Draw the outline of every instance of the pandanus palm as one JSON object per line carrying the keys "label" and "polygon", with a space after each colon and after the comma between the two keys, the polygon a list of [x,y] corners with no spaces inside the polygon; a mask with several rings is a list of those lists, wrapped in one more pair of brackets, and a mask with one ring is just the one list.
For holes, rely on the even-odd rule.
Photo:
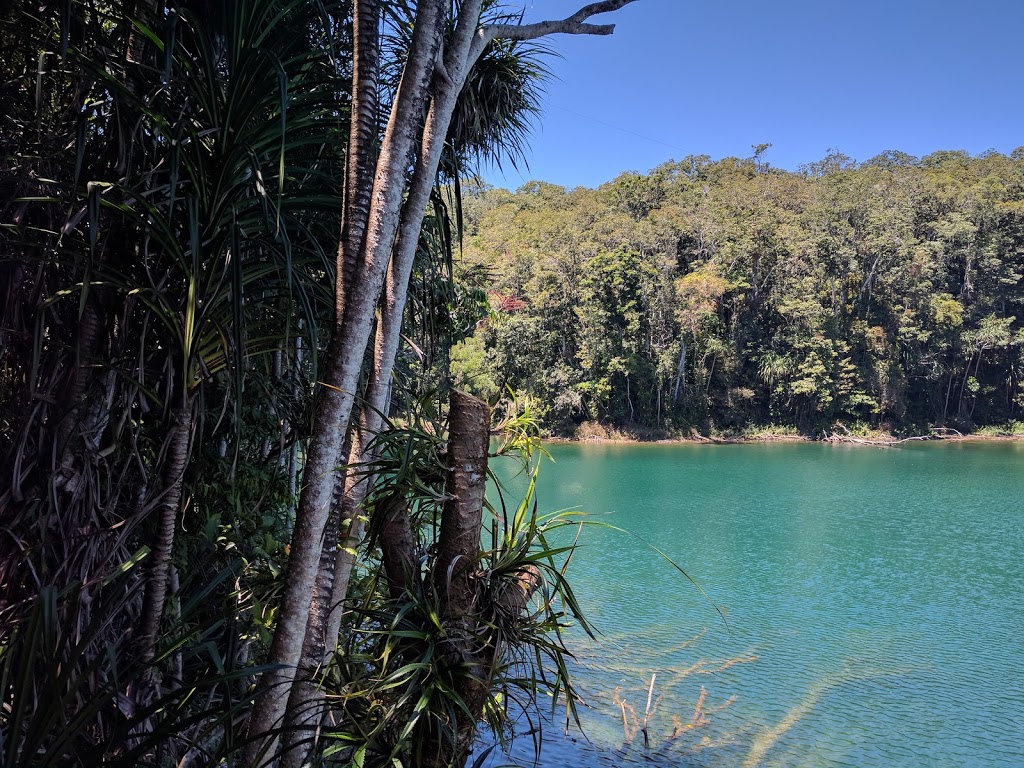
{"label": "pandanus palm", "polygon": [[[2,550],[4,624],[11,627],[34,591],[85,582],[75,594],[83,600],[143,541],[151,547],[142,609],[134,602],[107,629],[116,638],[137,622],[135,647],[151,660],[162,643],[161,623],[187,476],[195,477],[196,441],[222,440],[225,453],[242,451],[244,405],[262,394],[245,388],[246,372],[263,359],[292,360],[301,333],[314,350],[332,302],[322,283],[333,267],[322,251],[337,233],[335,181],[340,155],[334,149],[346,85],[327,60],[318,18],[305,3],[258,0],[226,4],[219,18],[199,18],[181,4],[144,21],[130,18],[126,6],[68,3],[67,14],[40,18],[32,4],[6,11],[4,40],[22,42],[27,53],[9,60],[3,82],[17,84],[9,121],[19,128],[18,140],[6,132],[4,221],[6,293],[3,381],[5,491],[0,499],[7,530]],[[285,434],[260,435],[255,442],[272,447],[294,439],[301,423]],[[278,455],[268,448],[256,454],[273,474]]]}
{"label": "pandanus palm", "polygon": [[[471,160],[501,155],[501,148],[518,152],[529,114],[535,111],[541,68],[534,45],[502,41],[487,48],[452,108],[458,117],[442,144],[424,133],[420,153],[443,152],[438,172],[415,170],[385,284],[375,336],[372,363],[367,373],[360,414],[347,460],[350,467],[373,465],[377,458],[373,445],[391,405],[392,379],[402,333],[420,341],[415,354],[429,353],[417,366],[422,375],[433,365],[430,350],[444,350],[471,329],[485,304],[481,290],[456,283],[452,257],[461,226],[459,176]],[[305,747],[292,747],[286,760],[297,766],[308,760],[313,734],[325,708],[323,692],[315,682],[336,646],[350,574],[362,529],[362,500],[373,483],[372,472],[354,471],[336,477],[341,503],[334,506],[323,542],[320,567],[299,665],[308,679],[297,682],[292,691],[284,720],[291,731],[287,743],[306,741]],[[393,30],[383,46],[385,54],[403,61],[411,44],[409,9],[397,4],[385,10],[386,28]],[[341,248],[351,256],[355,244],[344,238],[354,227],[346,222]],[[395,537],[409,542],[408,523],[398,522]],[[350,204],[345,207],[347,220],[358,224],[361,213]],[[424,195],[430,200],[428,216],[423,216]],[[492,13],[493,21],[509,21],[509,17]],[[351,290],[350,277],[343,283],[342,292]],[[387,548],[397,539],[388,536],[383,542]],[[358,149],[352,148],[350,157],[358,158]],[[344,544],[335,545],[339,534]],[[428,149],[433,139],[437,148]]]}
{"label": "pandanus palm", "polygon": [[[337,472],[357,391],[366,392],[361,429],[352,435],[353,458],[364,459],[381,427],[416,254],[444,241],[448,215],[438,207],[436,237],[421,238],[421,225],[447,145],[453,159],[480,152],[490,136],[514,135],[522,102],[504,115],[512,134],[484,130],[474,107],[449,131],[462,86],[489,42],[498,53],[548,31],[609,31],[584,23],[590,14],[623,6],[628,0],[595,3],[564,22],[522,28],[501,18],[480,24],[481,3],[356,1],[351,95],[346,82],[348,56],[331,57],[344,13],[304,0],[238,0],[213,7],[198,2],[81,4],[72,0],[59,9],[27,5],[9,12],[4,41],[22,42],[2,81],[17,84],[15,119],[22,138],[5,142],[4,187],[17,202],[5,206],[6,276],[5,342],[3,457],[11,488],[0,499],[9,525],[2,555],[9,615],[15,617],[34,587],[83,581],[93,589],[142,542],[151,546],[145,601],[121,612],[111,634],[132,634],[145,659],[161,660],[162,617],[178,530],[206,503],[201,486],[214,484],[195,457],[214,443],[219,459],[242,457],[273,472],[286,446],[306,432],[305,417],[293,412],[246,431],[248,416],[258,402],[272,407],[274,393],[254,391],[255,370],[298,368],[298,339],[311,354],[294,376],[297,401],[306,400],[315,379],[324,381],[311,429],[288,574],[270,656],[282,681],[290,684],[304,637],[313,575],[335,548],[322,537],[330,503],[354,476]],[[383,6],[416,16],[403,75],[394,93],[391,124],[378,135],[379,9]],[[282,712],[271,684],[250,718],[251,758],[265,748]],[[325,243],[337,243],[340,153],[350,100],[353,126],[339,259],[324,259]],[[380,299],[373,363],[364,368],[364,356]],[[448,12],[458,20],[440,57]],[[353,520],[359,495],[348,495],[346,514]],[[139,703],[161,696],[158,684]],[[438,295],[428,279],[422,297]],[[321,642],[334,647],[336,627]],[[458,164],[444,165],[457,182]],[[321,363],[314,379],[305,366]],[[14,658],[0,645],[3,662]]]}
{"label": "pandanus palm", "polygon": [[[168,556],[180,503],[180,482],[188,456],[188,439],[204,385],[220,378],[231,380],[218,388],[237,413],[243,398],[245,370],[251,357],[286,352],[300,333],[296,319],[303,318],[305,327],[315,329],[325,312],[316,273],[326,270],[319,239],[310,228],[330,224],[333,198],[324,182],[328,169],[321,154],[332,133],[328,107],[333,101],[328,72],[317,52],[310,49],[302,22],[287,19],[300,5],[271,2],[237,3],[220,39],[197,33],[195,18],[183,13],[171,66],[183,70],[145,112],[157,127],[151,140],[167,161],[148,175],[145,193],[123,203],[111,202],[144,233],[141,267],[135,276],[137,295],[146,303],[145,326],[163,334],[162,353],[177,375],[169,377],[165,399],[174,408],[162,495],[160,532],[154,548],[152,588],[143,617],[144,640],[155,639],[162,606],[159,591],[166,575],[158,570]],[[225,410],[226,403],[204,405]],[[175,115],[175,104],[188,105]]]}
{"label": "pandanus palm", "polygon": [[[318,581],[299,665],[303,679],[294,684],[285,717],[290,764],[299,765],[308,762],[324,705],[323,692],[317,688],[338,637],[338,625],[358,536],[360,504],[372,481],[376,447],[388,432],[380,417],[387,411],[391,377],[402,329],[428,340],[417,349],[417,355],[434,344],[441,349],[472,328],[473,321],[455,326],[460,310],[455,304],[474,304],[479,312],[479,296],[468,302],[452,290],[450,216],[436,187],[439,180],[437,161],[442,160],[440,179],[449,179],[454,187],[452,212],[458,221],[458,175],[464,164],[498,145],[514,148],[536,98],[537,75],[542,69],[532,56],[540,49],[522,42],[498,40],[484,51],[477,67],[460,73],[469,77],[457,100],[450,93],[431,102],[415,168],[411,178],[384,289],[363,410],[349,456],[349,467],[372,468],[349,473],[346,483],[342,523],[349,536],[334,564],[332,591],[323,586],[331,580]],[[387,532],[378,537],[384,562],[407,562],[415,535],[404,506],[385,505],[387,521],[378,521]],[[333,552],[333,521],[329,521],[321,563]],[[397,23],[397,42],[393,40],[388,49],[402,50],[410,44],[400,36],[407,27]],[[422,217],[427,198],[434,201],[433,216]],[[259,725],[267,727],[273,718],[260,711]],[[328,614],[327,601],[333,609],[326,627],[318,618]],[[453,701],[436,701],[435,706],[459,706]],[[272,682],[283,687],[287,677],[283,674]],[[512,21],[506,17],[495,17],[496,22]],[[445,121],[457,115],[452,127]],[[426,733],[419,729],[421,745]],[[459,50],[455,39],[447,42]],[[414,695],[414,684],[405,694]]]}

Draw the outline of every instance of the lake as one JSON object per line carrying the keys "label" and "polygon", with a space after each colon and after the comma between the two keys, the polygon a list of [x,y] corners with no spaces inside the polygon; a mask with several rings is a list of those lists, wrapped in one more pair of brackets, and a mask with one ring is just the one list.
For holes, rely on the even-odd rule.
{"label": "lake", "polygon": [[[653,551],[627,535],[596,527],[585,530],[568,572],[588,616],[601,634],[595,642],[574,634],[576,680],[588,705],[580,711],[585,733],[564,726],[564,710],[545,727],[540,766],[630,765],[896,768],[1022,768],[1024,757],[1024,444],[993,442],[906,443],[894,448],[798,443],[723,445],[553,445],[540,473],[539,496],[542,510],[577,508],[658,546],[698,582],[706,597]],[[535,760],[530,736],[518,738],[509,756],[524,766]],[[655,678],[648,720],[649,748],[645,750],[641,731],[653,674]],[[491,755],[489,766],[508,762],[508,757]]]}

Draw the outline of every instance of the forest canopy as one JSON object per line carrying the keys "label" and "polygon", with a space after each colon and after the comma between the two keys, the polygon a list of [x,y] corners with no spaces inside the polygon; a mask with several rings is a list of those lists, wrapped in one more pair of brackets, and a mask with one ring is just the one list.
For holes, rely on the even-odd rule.
{"label": "forest canopy", "polygon": [[940,151],[919,159],[894,150],[860,163],[836,152],[793,173],[770,167],[762,144],[746,159],[693,156],[661,165],[647,174],[626,173],[596,189],[570,189],[533,181],[514,192],[478,185],[467,197],[466,259],[488,273],[492,313],[453,354],[459,382],[491,398],[506,387],[536,399],[549,430],[567,436],[586,420],[650,435],[697,431],[739,433],[772,424],[811,434],[840,425],[901,431],[941,426],[964,430],[1018,420],[1024,403],[1024,291],[1024,147],[1006,155]]}

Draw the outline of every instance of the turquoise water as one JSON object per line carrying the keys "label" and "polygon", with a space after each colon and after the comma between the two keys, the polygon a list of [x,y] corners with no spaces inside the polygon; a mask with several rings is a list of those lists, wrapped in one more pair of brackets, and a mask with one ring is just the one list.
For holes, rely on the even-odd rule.
{"label": "turquoise water", "polygon": [[[588,706],[581,710],[584,732],[564,726],[564,711],[546,725],[540,766],[641,765],[897,768],[1022,768],[1024,752],[1024,443],[912,443],[889,449],[813,444],[717,445],[556,445],[541,472],[540,503],[547,510],[574,507],[634,533],[664,550],[700,584],[707,597],[637,540],[599,527],[587,531],[568,571],[586,612],[601,634],[596,641],[574,636],[577,680]],[[534,749],[529,736],[518,739],[509,756],[523,765],[533,764]],[[649,748],[638,728],[644,718],[652,674],[655,678],[648,721]]]}

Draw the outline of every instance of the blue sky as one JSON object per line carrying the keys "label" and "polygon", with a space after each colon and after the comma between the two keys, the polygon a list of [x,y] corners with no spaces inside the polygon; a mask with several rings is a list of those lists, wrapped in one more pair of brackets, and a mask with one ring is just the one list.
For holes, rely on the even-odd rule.
{"label": "blue sky", "polygon": [[[559,56],[547,59],[553,75],[545,90],[544,111],[530,138],[529,169],[484,170],[487,182],[512,189],[533,178],[569,186],[596,186],[627,170],[646,171],[664,161],[695,154],[748,157],[754,144],[772,143],[764,159],[787,170],[821,159],[831,147],[862,161],[890,148],[919,156],[941,149],[963,149],[975,154],[991,149],[1007,153],[1024,144],[1024,0],[640,0],[619,11],[593,20],[617,23],[613,37],[556,36],[549,41]],[[510,6],[525,8],[527,21],[568,16],[585,0],[510,0]]]}

